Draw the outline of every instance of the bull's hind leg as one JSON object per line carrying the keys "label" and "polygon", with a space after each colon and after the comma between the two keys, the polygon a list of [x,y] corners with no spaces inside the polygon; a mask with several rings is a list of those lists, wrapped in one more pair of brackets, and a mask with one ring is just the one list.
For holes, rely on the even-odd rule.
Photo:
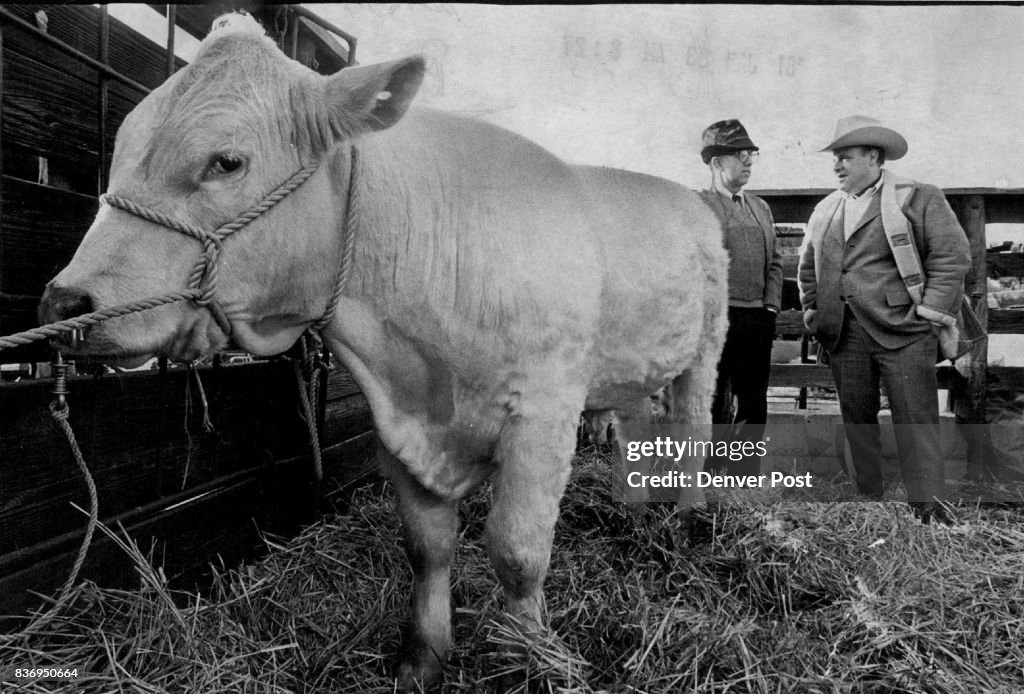
{"label": "bull's hind leg", "polygon": [[439,679],[451,645],[450,567],[454,552],[458,525],[457,502],[445,501],[424,488],[408,474],[403,464],[386,453],[382,453],[388,474],[396,489],[399,512],[403,526],[406,553],[413,572],[413,591],[409,620],[404,638],[403,651],[396,673],[400,690],[424,690]]}
{"label": "bull's hind leg", "polygon": [[488,552],[493,567],[504,590],[507,612],[529,628],[542,623],[544,607],[543,584],[548,569],[555,525],[558,515],[560,501],[569,477],[574,450],[578,409],[568,409],[566,413],[538,414],[530,419],[517,415],[503,428],[495,456],[497,467],[493,485],[493,505],[487,521]]}
{"label": "bull's hind leg", "polygon": [[[667,419],[673,438],[691,444],[679,464],[690,479],[696,481],[712,442],[712,425],[711,408],[717,376],[717,366],[725,340],[727,324],[727,291],[724,272],[705,274],[703,289],[703,312],[702,328],[693,359],[684,371],[675,377],[665,390]],[[695,485],[680,489],[677,502],[681,515],[687,516],[690,510],[705,505],[703,489]],[[714,257],[720,250],[704,248],[702,266],[707,269],[717,266]]]}
{"label": "bull's hind leg", "polygon": [[662,489],[651,487],[647,480],[662,467],[656,457],[642,454],[643,450],[656,444],[659,434],[659,422],[661,415],[652,414],[651,400],[645,398],[636,401],[631,409],[624,407],[616,412],[616,439],[618,443],[621,461],[620,471],[614,485],[615,491],[623,501],[634,503],[652,501],[667,500]]}
{"label": "bull's hind leg", "polygon": [[711,440],[711,405],[716,369],[713,361],[699,358],[687,371],[675,377],[666,389],[665,435],[682,445],[682,454],[676,464],[691,484],[679,487],[676,501],[681,513],[685,514],[705,504],[703,489],[697,484],[699,472],[703,470],[704,462]]}

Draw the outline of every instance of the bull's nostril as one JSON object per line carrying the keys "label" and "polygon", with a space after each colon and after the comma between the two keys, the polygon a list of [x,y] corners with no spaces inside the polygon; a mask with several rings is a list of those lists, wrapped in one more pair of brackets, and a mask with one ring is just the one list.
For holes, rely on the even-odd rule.
{"label": "bull's nostril", "polygon": [[46,323],[56,322],[89,313],[94,310],[94,304],[91,296],[85,291],[72,287],[49,286],[46,290],[42,299],[39,312],[41,322]]}

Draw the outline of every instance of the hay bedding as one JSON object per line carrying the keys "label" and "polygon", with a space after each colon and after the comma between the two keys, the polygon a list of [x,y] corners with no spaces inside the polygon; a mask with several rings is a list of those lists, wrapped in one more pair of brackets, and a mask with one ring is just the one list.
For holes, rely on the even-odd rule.
{"label": "hay bedding", "polygon": [[[547,586],[550,632],[526,663],[503,656],[502,646],[520,641],[517,627],[500,622],[500,597],[482,546],[487,489],[464,503],[461,544],[452,576],[456,643],[441,692],[497,692],[496,673],[527,670],[531,691],[576,693],[759,692],[1024,692],[1024,513],[1017,507],[958,509],[966,524],[953,529],[919,526],[902,503],[811,503],[788,497],[729,499],[718,516],[704,516],[684,543],[669,507],[626,508],[612,501],[606,482],[610,461],[593,452],[581,459],[564,502]],[[22,688],[27,692],[369,693],[394,691],[387,670],[398,647],[409,579],[391,494],[362,490],[348,516],[328,518],[289,543],[270,542],[270,554],[258,564],[218,573],[208,597],[169,594],[159,575],[138,555],[141,589],[130,593],[80,586],[77,602],[39,635],[26,638],[0,656],[0,664],[30,662],[34,667],[79,665],[81,675],[73,684],[43,683]]]}

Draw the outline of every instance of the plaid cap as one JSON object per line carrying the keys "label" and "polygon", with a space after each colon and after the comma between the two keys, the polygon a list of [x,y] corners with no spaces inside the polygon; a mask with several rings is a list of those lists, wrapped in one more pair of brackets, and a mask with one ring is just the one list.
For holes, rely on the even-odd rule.
{"label": "plaid cap", "polygon": [[739,120],[729,119],[716,122],[704,130],[702,134],[703,145],[701,156],[705,164],[709,163],[712,157],[744,150],[758,151],[759,149],[750,139],[746,130]]}

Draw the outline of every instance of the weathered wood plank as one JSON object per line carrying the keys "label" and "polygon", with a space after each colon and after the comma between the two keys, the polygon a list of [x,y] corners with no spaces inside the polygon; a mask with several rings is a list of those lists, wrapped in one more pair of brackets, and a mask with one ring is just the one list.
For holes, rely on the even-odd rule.
{"label": "weathered wood plank", "polygon": [[[46,283],[69,262],[98,209],[98,203],[95,198],[65,191],[61,191],[5,176],[2,181],[4,192],[4,204],[0,217],[0,231],[3,235],[3,255],[0,259],[0,291],[10,295],[41,296]],[[15,323],[10,325],[4,320],[0,327],[4,334],[35,326]],[[8,318],[0,314],[0,320]]]}
{"label": "weathered wood plank", "polygon": [[[229,566],[258,555],[262,547],[260,533],[292,534],[318,510],[309,504],[308,458],[297,458],[288,463],[255,471],[190,503],[186,503],[171,510],[158,511],[124,526],[127,532],[145,552],[152,550],[156,565],[164,567],[173,588],[189,589],[208,572],[210,563],[217,562]],[[28,592],[53,593],[67,577],[81,541],[80,532],[72,537],[68,547],[61,553],[40,556],[35,562],[0,577],[0,615],[21,614],[40,602]],[[135,588],[139,582],[131,561],[112,541],[97,531],[80,577],[108,587]],[[79,514],[76,527],[84,530],[86,519]],[[116,522],[107,524],[116,530]]]}
{"label": "weathered wood plank", "polygon": [[368,481],[381,478],[376,456],[379,443],[375,431],[368,431],[345,441],[326,447],[322,454],[325,483],[321,487],[326,490],[323,502],[336,512],[346,512],[349,507],[349,496],[353,488],[363,485]]}
{"label": "weathered wood plank", "polygon": [[[771,368],[770,385],[774,387],[835,387],[829,367],[811,363],[813,364],[773,364]],[[990,388],[1013,389],[1024,390],[1024,369],[1016,367],[988,366],[988,383]],[[944,389],[953,386],[961,378],[954,367],[947,364],[936,368],[939,387]]]}
{"label": "weathered wood plank", "polygon": [[335,360],[335,367],[328,377],[326,397],[327,401],[329,402],[357,394],[361,393],[350,372]]}
{"label": "weathered wood plank", "polygon": [[[34,33],[15,24],[6,27],[10,40],[6,42],[4,60],[13,76],[6,86],[3,104],[6,121],[2,132],[4,149],[9,161],[7,174],[35,180],[36,156],[46,156],[53,185],[91,194],[99,193],[100,142],[99,71],[62,51]],[[142,87],[158,86],[166,76],[164,50],[115,19],[111,19],[108,61],[112,68],[142,80]],[[99,57],[97,44],[100,12],[94,7],[52,6],[14,6],[14,14],[34,24],[33,13],[42,8],[48,15],[47,35],[57,38],[90,57]],[[107,80],[108,107],[104,141],[106,154],[103,166],[108,167],[116,132],[124,118],[146,93],[118,80]]]}
{"label": "weathered wood plank", "polygon": [[[989,276],[994,278],[1001,277],[1024,277],[1024,254],[1019,253],[986,253],[986,259]],[[1024,221],[1023,216],[1021,221]]]}
{"label": "weathered wood plank", "polygon": [[96,164],[96,137],[98,122],[96,91],[98,73],[59,51],[42,40],[19,29],[5,28],[4,60],[8,77],[3,101],[4,117],[3,142],[23,145],[45,156],[57,156],[95,171]]}
{"label": "weathered wood plank", "polygon": [[[166,79],[166,55],[164,49],[115,18],[110,17],[109,66],[152,90]],[[34,13],[40,10],[46,11],[48,20],[47,33],[83,53],[99,59],[99,24],[101,12],[98,8],[87,5],[43,4],[39,5],[13,5],[6,7],[14,14],[34,24]],[[176,57],[175,62],[179,68],[187,63]]]}
{"label": "weathered wood plank", "polygon": [[782,310],[778,315],[776,321],[776,334],[787,336],[801,336],[809,333],[803,322],[803,312],[799,310]]}
{"label": "weathered wood plank", "polygon": [[831,370],[826,366],[815,364],[771,364],[770,387],[827,387],[834,388],[834,383],[831,374]]}
{"label": "weathered wood plank", "polygon": [[763,197],[769,205],[775,222],[783,224],[798,224],[807,222],[816,204],[826,196],[830,191],[797,192],[770,190],[750,190],[753,194]]}
{"label": "weathered wood plank", "polygon": [[1019,190],[999,192],[985,192],[986,223],[1021,223],[1024,219],[1024,193]]}
{"label": "weathered wood plank", "polygon": [[[164,377],[146,372],[99,378],[81,377],[71,379],[70,421],[97,485],[104,513],[113,515],[231,472],[268,465],[275,460],[309,452],[308,436],[297,405],[294,377],[289,363],[275,362],[224,369],[200,370],[214,432],[203,430],[201,399],[194,378],[184,369],[171,369]],[[63,533],[78,520],[68,501],[86,504],[85,490],[66,441],[55,427],[48,412],[50,382],[11,383],[0,388],[0,553]]]}
{"label": "weathered wood plank", "polygon": [[[313,497],[310,457],[299,456],[257,469],[246,470],[194,489],[206,495],[189,499],[180,494],[164,500],[163,504],[131,510],[119,516],[103,518],[108,527],[122,526],[144,551],[154,547],[155,566],[163,566],[173,588],[190,589],[205,577],[211,563],[230,565],[259,556],[265,548],[259,534],[287,535],[312,520],[321,508]],[[28,590],[48,594],[62,585],[80,546],[85,527],[85,517],[80,515],[76,526],[57,543],[49,543],[23,548],[21,557],[0,555],[0,615],[17,615],[40,603]],[[327,500],[337,507],[345,506],[344,489],[374,474],[376,439],[370,432],[330,446],[324,453],[324,478],[337,498]],[[100,533],[96,534],[81,576],[108,587],[130,588],[136,576],[125,555]],[[13,620],[0,620],[0,630],[15,627]]]}
{"label": "weathered wood plank", "polygon": [[325,419],[323,429],[325,441],[337,441],[346,439],[372,429],[373,425],[372,415],[365,397],[359,393],[348,397],[329,401],[326,405]]}
{"label": "weathered wood plank", "polygon": [[[1024,254],[1018,253],[988,253],[984,255],[989,277],[1024,277]],[[783,276],[789,278],[797,278],[799,256],[794,254],[782,255]]]}
{"label": "weathered wood plank", "polygon": [[988,330],[989,334],[1024,334],[1024,309],[1008,309],[994,310],[988,310]]}

